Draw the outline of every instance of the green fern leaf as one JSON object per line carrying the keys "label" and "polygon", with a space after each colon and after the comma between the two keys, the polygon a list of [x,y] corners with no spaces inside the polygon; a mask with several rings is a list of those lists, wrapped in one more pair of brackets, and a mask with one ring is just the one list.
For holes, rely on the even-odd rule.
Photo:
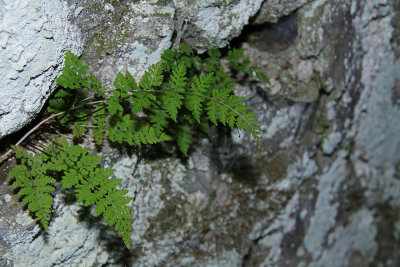
{"label": "green fern leaf", "polygon": [[[96,215],[103,214],[105,221],[109,222],[110,226],[114,226],[115,230],[121,235],[127,247],[130,245],[130,236],[132,229],[132,221],[131,208],[127,205],[132,199],[126,196],[128,190],[119,190],[115,188],[120,184],[121,180],[108,178],[113,175],[114,170],[105,168],[105,169],[100,166],[101,157],[94,155],[88,155],[88,150],[79,146],[70,146],[64,138],[56,141],[60,146],[56,148],[57,154],[51,157],[52,162],[46,167],[53,167],[54,170],[63,171],[62,180],[62,185],[64,189],[69,188],[74,188],[78,202],[84,204],[85,206],[96,205]],[[48,149],[47,152],[51,152],[54,147]],[[56,167],[61,165],[63,167]]]}
{"label": "green fern leaf", "polygon": [[215,78],[214,77],[214,73],[207,73],[207,74],[199,76],[196,76],[193,80],[191,87],[194,93],[201,95],[206,95],[210,88]]}
{"label": "green fern leaf", "polygon": [[134,133],[135,129],[135,121],[130,118],[132,117],[128,114],[122,117],[118,117],[110,124],[108,129],[107,130],[107,134],[110,141],[115,142],[121,144],[124,142],[126,142],[131,145],[133,144]]}
{"label": "green fern leaf", "polygon": [[136,130],[133,135],[133,139],[136,145],[140,146],[142,144],[153,144],[171,140],[171,137],[166,134],[163,131],[159,134],[157,134],[157,130],[155,128],[151,127],[147,124]]}
{"label": "green fern leaf", "polygon": [[[107,105],[107,109],[109,113],[111,116],[123,111],[123,108],[120,102],[119,96],[114,96],[116,95],[112,96],[107,100],[106,101]],[[118,94],[116,91],[115,94]]]}
{"label": "green fern leaf", "polygon": [[240,66],[239,65],[239,62],[241,58],[243,55],[244,51],[242,49],[238,49],[234,48],[228,52],[228,56],[230,61],[230,64],[236,67]]}
{"label": "green fern leaf", "polygon": [[190,132],[190,127],[186,126],[181,126],[183,127],[179,127],[177,135],[177,143],[180,150],[186,157],[188,153],[188,151],[192,142],[192,135]]}
{"label": "green fern leaf", "polygon": [[148,90],[152,90],[156,87],[161,85],[163,80],[163,64],[160,62],[153,65],[145,72],[140,81],[139,84],[142,89]]}
{"label": "green fern leaf", "polygon": [[129,72],[130,71],[126,71],[125,77],[122,73],[118,73],[114,82],[114,84],[115,88],[119,90],[118,98],[119,97],[125,99],[129,97],[129,92],[132,90],[137,90],[139,89],[134,78],[133,77]]}
{"label": "green fern leaf", "polygon": [[143,110],[143,109],[147,109],[149,107],[154,103],[152,102],[157,100],[157,99],[155,95],[153,93],[149,92],[135,92],[134,91],[133,96],[130,100],[132,103],[132,107],[133,113],[137,113]]}
{"label": "green fern leaf", "polygon": [[165,106],[166,111],[170,116],[173,121],[177,122],[178,109],[180,109],[183,103],[182,101],[185,97],[181,94],[173,92],[165,92],[162,97],[163,103],[164,108]]}
{"label": "green fern leaf", "polygon": [[188,45],[184,43],[180,43],[182,44],[179,44],[179,53],[183,55],[190,56],[191,56],[192,52],[193,52],[192,48]]}
{"label": "green fern leaf", "polygon": [[65,55],[64,66],[61,76],[57,78],[56,83],[65,88],[75,89],[80,88],[89,87],[89,81],[86,75],[88,70],[88,66],[84,64],[82,59],[80,59],[75,55],[68,50]]}
{"label": "green fern leaf", "polygon": [[193,116],[198,123],[200,123],[200,119],[203,108],[202,102],[204,101],[204,98],[194,95],[190,95],[185,98],[185,106],[189,109],[187,110],[191,111]]}
{"label": "green fern leaf", "polygon": [[176,92],[183,92],[185,91],[186,81],[186,76],[185,78],[186,73],[186,69],[185,65],[181,63],[173,68],[172,70],[172,74],[170,77],[170,79],[169,84],[171,89]]}
{"label": "green fern leaf", "polygon": [[163,69],[169,71],[175,66],[176,58],[179,54],[176,50],[169,49],[165,49],[167,50],[164,50],[161,56],[161,61],[163,65]]}
{"label": "green fern leaf", "polygon": [[221,54],[220,50],[217,49],[212,47],[213,48],[210,48],[207,52],[210,58],[218,60],[221,58]]}
{"label": "green fern leaf", "polygon": [[206,111],[207,109],[207,113],[208,117],[213,124],[218,125],[218,120],[219,116],[218,111],[219,113],[219,105],[221,105],[217,102],[218,101],[214,99],[209,101],[208,100]]}
{"label": "green fern leaf", "polygon": [[169,126],[168,117],[169,119],[169,117],[165,110],[157,109],[153,109],[150,114],[149,117],[150,122],[155,131],[156,135],[159,136],[165,131],[163,130]]}
{"label": "green fern leaf", "polygon": [[118,97],[125,99],[125,98],[129,97],[129,93],[128,93],[131,88],[130,89],[130,85],[128,81],[124,76],[122,73],[118,73],[115,79],[114,84],[115,87],[118,91],[118,93],[113,94]]}
{"label": "green fern leaf", "polygon": [[180,93],[185,91],[186,81],[186,69],[185,65],[181,63],[181,64],[173,67],[172,72],[169,83],[171,90],[165,91],[162,96],[163,106],[165,107],[166,111],[175,122],[177,122],[178,111],[181,107],[183,103],[184,96]]}
{"label": "green fern leaf", "polygon": [[47,229],[50,220],[51,210],[53,202],[53,197],[49,192],[56,190],[51,184],[57,181],[55,179],[47,175],[48,166],[44,163],[39,155],[32,156],[22,149],[16,146],[15,151],[17,159],[21,160],[21,164],[14,167],[8,175],[9,178],[15,178],[15,182],[11,185],[15,188],[20,188],[18,194],[23,196],[22,203],[28,205],[28,209],[35,215],[45,229]]}
{"label": "green fern leaf", "polygon": [[102,86],[102,84],[96,76],[91,73],[90,72],[87,76],[87,79],[89,84],[89,88],[99,97],[103,98],[107,95],[105,95],[105,90]]}
{"label": "green fern leaf", "polygon": [[98,144],[102,144],[104,140],[104,135],[106,127],[106,117],[105,108],[101,105],[99,105],[94,108],[94,111],[92,115],[92,123],[94,127],[93,130],[93,138],[97,145]]}
{"label": "green fern leaf", "polygon": [[110,226],[114,226],[115,230],[121,235],[127,247],[130,248],[130,237],[132,229],[132,215],[131,213],[132,209],[128,205],[132,198],[125,196],[129,192],[126,190],[117,190],[116,187],[120,184],[121,180],[119,179],[112,179],[108,178],[114,173],[115,170],[98,168],[89,171],[87,176],[81,178],[79,185],[76,185],[76,192],[78,201],[86,206],[95,205],[96,216],[103,214],[105,221],[109,223]]}
{"label": "green fern leaf", "polygon": [[188,95],[185,99],[185,105],[188,110],[191,111],[193,116],[198,123],[200,123],[200,118],[203,108],[202,102],[204,101],[208,91],[214,78],[212,73],[208,73],[208,74],[200,76],[195,76],[191,85],[192,92],[195,94],[191,95]]}

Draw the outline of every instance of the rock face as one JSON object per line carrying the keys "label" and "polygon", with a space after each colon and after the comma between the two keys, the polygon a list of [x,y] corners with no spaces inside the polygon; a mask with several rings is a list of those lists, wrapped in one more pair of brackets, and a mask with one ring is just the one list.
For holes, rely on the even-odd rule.
{"label": "rock face", "polygon": [[41,1],[20,0],[11,2],[5,1],[0,1],[0,89],[0,138],[19,129],[33,119],[41,109],[54,87],[54,80],[60,73],[60,68],[65,52],[68,48],[76,53],[80,53],[82,45],[79,31],[66,20],[70,11],[66,3],[55,0],[45,2]]}
{"label": "rock face", "polygon": [[[42,233],[21,207],[5,180],[6,169],[1,169],[0,265],[29,266],[113,265],[120,266],[399,266],[400,216],[400,6],[396,0],[362,1],[312,0],[294,1],[265,1],[262,9],[252,21],[261,25],[245,27],[242,47],[255,64],[261,65],[271,80],[270,84],[242,83],[236,87],[237,93],[247,97],[262,121],[262,139],[266,149],[260,152],[250,138],[233,132],[231,136],[214,134],[210,140],[201,140],[186,161],[170,157],[144,158],[128,153],[120,154],[106,148],[104,165],[116,169],[115,176],[124,179],[123,185],[134,199],[134,227],[131,250],[125,249],[121,241],[100,221],[91,216],[91,211],[64,203],[61,193],[57,196],[55,217],[46,233]],[[164,5],[155,1],[151,4],[117,4],[114,0],[100,5],[98,14],[88,8],[95,1],[82,3],[69,1],[69,23],[80,29],[80,35],[84,41],[83,54],[105,83],[111,84],[114,73],[131,67],[138,77],[145,67],[158,60],[161,51],[178,40],[185,40],[201,51],[211,45],[222,46],[237,34],[262,4],[255,1],[197,1],[192,8],[187,8],[178,1]],[[234,15],[247,4],[250,10],[239,19]],[[207,23],[204,14],[220,20],[216,25]],[[145,19],[150,17],[157,27],[149,27]],[[237,27],[232,21],[240,21]]]}

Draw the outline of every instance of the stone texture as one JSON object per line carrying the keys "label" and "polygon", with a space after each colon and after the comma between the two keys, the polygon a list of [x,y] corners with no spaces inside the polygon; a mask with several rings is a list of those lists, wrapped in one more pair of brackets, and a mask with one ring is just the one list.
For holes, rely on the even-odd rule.
{"label": "stone texture", "polygon": [[[183,31],[182,38],[185,42],[194,47],[200,52],[206,51],[209,47],[225,47],[231,39],[238,36],[241,32],[244,25],[248,24],[249,18],[255,15],[260,8],[263,0],[231,0],[223,1],[204,0],[196,1],[194,5],[184,6],[178,10],[178,22],[181,22],[182,27],[181,31]],[[178,36],[180,35],[178,31]]]}
{"label": "stone texture", "polygon": [[254,20],[254,24],[262,24],[268,22],[272,23],[276,23],[281,18],[288,15],[297,9],[312,1],[310,0],[288,0],[284,1],[274,0],[268,0],[264,1],[260,10]]}
{"label": "stone texture", "polygon": [[65,2],[55,0],[43,2],[39,1],[17,0],[19,1],[0,1],[0,8],[0,79],[0,138],[19,129],[33,119],[41,109],[54,88],[54,80],[60,73],[60,69],[65,51],[69,49],[77,54],[81,52],[81,39],[79,31],[67,21],[67,16],[70,12]]}
{"label": "stone texture", "polygon": [[[279,18],[294,11],[296,34],[287,45],[288,36],[279,29],[272,46],[248,37],[242,45],[246,54],[271,77],[271,85],[248,81],[237,86],[236,93],[247,97],[262,122],[262,138],[265,149],[260,152],[249,136],[233,131],[230,136],[212,131],[209,140],[200,140],[187,160],[163,156],[157,151],[149,157],[133,153],[119,153],[104,147],[105,166],[113,167],[132,197],[135,217],[131,251],[124,249],[121,241],[100,222],[90,216],[90,210],[78,212],[79,207],[58,202],[48,235],[40,234],[32,241],[37,232],[37,227],[22,210],[8,185],[1,186],[0,263],[10,265],[38,264],[68,266],[75,264],[131,266],[399,266],[400,231],[400,153],[400,106],[396,98],[400,70],[398,32],[399,4],[393,0],[363,1],[310,0],[306,1],[267,1],[269,10],[277,10],[269,21],[280,23]],[[197,47],[200,51],[208,44],[218,44],[203,39],[204,32],[191,14],[186,31],[178,31],[177,37],[190,41],[189,33],[203,36]],[[106,65],[135,50],[130,46],[135,39],[129,39],[129,44],[116,42],[118,48],[104,52]],[[145,54],[150,56],[163,38],[173,43],[169,37],[156,36],[159,29],[149,29],[152,36]],[[76,1],[74,14],[78,27],[88,26],[86,39],[90,39],[90,19],[84,17]],[[102,23],[109,14],[121,12],[112,0],[102,6]],[[93,62],[98,61],[89,45],[82,54]],[[175,18],[183,18],[182,8],[176,0]],[[156,23],[165,23],[170,30],[177,26],[163,17]],[[219,1],[221,6],[240,5],[241,1]],[[39,260],[24,263],[25,251]],[[107,76],[103,65],[96,70],[105,80]],[[220,45],[237,33],[232,27],[232,36],[217,40]],[[59,253],[44,253],[62,245]],[[211,3],[198,2],[198,6],[211,7]],[[67,244],[63,241],[65,235],[73,241]],[[146,6],[135,2],[135,8]],[[257,38],[268,43],[268,37]],[[153,10],[164,8],[154,4]],[[271,35],[271,25],[267,23],[268,31]]]}

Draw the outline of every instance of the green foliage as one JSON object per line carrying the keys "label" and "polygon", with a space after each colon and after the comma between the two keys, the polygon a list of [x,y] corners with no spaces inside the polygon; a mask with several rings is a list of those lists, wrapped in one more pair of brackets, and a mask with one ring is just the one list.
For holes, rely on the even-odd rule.
{"label": "green foliage", "polygon": [[29,209],[38,219],[43,227],[47,229],[50,219],[51,209],[53,202],[53,197],[50,193],[55,190],[54,184],[58,181],[61,181],[63,189],[72,190],[76,195],[79,202],[86,206],[95,205],[96,216],[103,215],[104,219],[122,236],[127,248],[130,244],[130,234],[132,230],[132,220],[131,207],[127,205],[132,199],[126,196],[128,190],[117,190],[116,188],[122,180],[109,178],[115,171],[111,169],[105,169],[100,166],[101,156],[89,155],[88,150],[79,146],[70,146],[65,139],[60,139],[55,141],[56,145],[50,145],[44,150],[42,154],[33,156],[28,154],[25,150],[19,147],[15,147],[16,157],[19,163],[15,166],[9,174],[9,178],[14,178],[13,187],[20,189],[18,194],[24,196],[22,203],[27,204]]}
{"label": "green foliage", "polygon": [[55,189],[51,184],[55,182],[55,179],[47,175],[48,171],[48,167],[46,164],[42,164],[44,156],[43,155],[37,155],[33,156],[28,154],[25,150],[19,147],[15,148],[16,157],[21,163],[20,165],[16,165],[11,171],[8,176],[10,178],[15,178],[13,185],[14,188],[20,188],[18,195],[23,196],[22,203],[27,204],[29,209],[38,219],[43,227],[46,229],[50,220],[51,209],[53,202],[53,196],[49,193]]}
{"label": "green foliage", "polygon": [[[174,140],[183,155],[187,156],[195,135],[200,130],[207,132],[211,125],[223,125],[249,132],[258,144],[262,146],[257,117],[244,102],[245,98],[234,96],[234,82],[222,66],[220,62],[222,55],[218,49],[209,49],[207,58],[203,59],[196,55],[188,45],[182,44],[178,50],[165,50],[161,57],[161,61],[151,66],[144,74],[138,84],[128,71],[124,74],[118,73],[113,84],[115,89],[105,90],[98,79],[80,59],[68,50],[65,56],[65,66],[62,74],[56,81],[62,87],[49,102],[48,111],[56,115],[60,124],[71,129],[75,137],[82,137],[91,133],[95,142],[100,145],[106,140],[114,143],[140,146]],[[15,148],[19,163],[10,173],[9,178],[15,178],[14,187],[20,188],[19,194],[23,196],[23,201],[39,220],[46,230],[49,223],[53,199],[54,183],[61,182],[63,190],[72,190],[76,195],[78,202],[86,206],[95,205],[96,215],[103,215],[104,220],[121,235],[125,243],[129,248],[132,220],[131,209],[127,204],[132,200],[126,196],[127,191],[116,189],[122,180],[109,178],[115,171],[101,168],[100,163],[101,157],[88,154],[88,150],[79,146],[70,146],[65,139],[58,139],[55,144],[47,147],[41,155],[31,156],[21,148]],[[259,67],[251,66],[248,57],[242,60],[243,50],[234,49],[228,53],[230,66],[268,83],[267,77],[259,71]]]}
{"label": "green foliage", "polygon": [[244,58],[246,59],[241,60],[243,56],[243,50],[239,49],[234,49],[228,52],[228,56],[230,61],[229,63],[240,71],[246,73],[251,77],[255,77],[260,80],[266,83],[270,83],[268,77],[263,73],[259,71],[261,68],[257,66],[251,66],[250,63],[251,63],[249,58]]}
{"label": "green foliage", "polygon": [[190,127],[188,126],[182,126],[178,128],[177,139],[177,143],[179,148],[186,157],[192,141],[192,135],[190,132]]}
{"label": "green foliage", "polygon": [[[104,97],[103,90],[99,88],[100,84],[93,74],[87,72],[88,68],[73,53],[67,52],[65,59],[65,69],[57,81],[62,87],[74,88],[78,85],[95,88],[98,99],[105,99],[92,111],[93,115],[92,123],[94,140],[99,144],[104,141],[103,137],[105,132],[109,141],[121,144],[125,143],[132,145],[152,144],[172,139],[176,141],[181,153],[187,155],[191,142],[191,138],[184,137],[183,132],[196,132],[190,128],[210,122],[215,125],[221,124],[249,132],[260,146],[261,146],[259,121],[255,120],[256,114],[249,112],[250,108],[242,102],[246,99],[233,95],[234,82],[221,65],[221,52],[213,48],[208,51],[209,58],[202,59],[195,55],[189,46],[182,44],[179,50],[167,50],[161,55],[162,60],[148,69],[138,83],[128,71],[124,74],[118,73],[114,82],[115,89],[108,90],[108,96]],[[89,121],[82,119],[83,115],[88,113],[87,103],[76,101],[71,105],[71,93],[61,90],[51,104],[49,111],[58,112],[62,109],[71,111],[62,116],[75,121],[73,129],[75,136],[79,137],[86,133]],[[228,52],[229,61],[231,66],[267,82],[265,75],[260,72],[258,67],[251,66],[248,58],[242,59],[243,51],[238,48]],[[182,126],[190,127],[182,132]]]}
{"label": "green foliage", "polygon": [[75,55],[68,50],[66,53],[64,63],[63,74],[55,81],[64,88],[74,89],[88,87],[89,83],[86,74],[88,70],[88,66],[84,64],[82,59],[80,59]]}

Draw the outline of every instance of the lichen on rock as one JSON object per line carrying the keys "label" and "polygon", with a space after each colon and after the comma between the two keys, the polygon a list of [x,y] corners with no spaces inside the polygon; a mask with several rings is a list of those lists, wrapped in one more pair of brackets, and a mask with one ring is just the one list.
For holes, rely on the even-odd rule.
{"label": "lichen on rock", "polygon": [[[235,89],[259,115],[265,150],[259,151],[248,135],[236,132],[210,130],[209,139],[200,139],[187,159],[177,158],[173,152],[159,153],[147,148],[141,151],[115,150],[103,147],[104,165],[116,169],[115,175],[123,180],[121,187],[128,189],[133,200],[134,220],[131,250],[123,249],[122,243],[107,231],[107,227],[92,218],[91,211],[64,203],[62,194],[57,195],[56,212],[46,236],[22,209],[7,183],[0,186],[0,236],[0,265],[75,265],[157,266],[398,266],[400,223],[400,153],[400,107],[398,103],[399,58],[399,6],[395,0],[361,1],[309,0],[265,1],[260,12],[261,1],[132,1],[68,1],[68,11],[69,24],[83,38],[81,45],[66,43],[80,51],[93,69],[110,87],[116,72],[128,70],[139,77],[146,67],[158,60],[162,50],[184,40],[200,52],[213,46],[222,47],[239,34],[247,22],[258,24],[244,29],[252,32],[243,34],[233,45],[240,46],[255,65],[260,65],[272,82],[267,84],[241,78]],[[12,37],[1,31],[0,46],[8,48]],[[45,37],[46,26],[52,24],[38,19],[36,23]],[[22,62],[22,76],[11,82],[17,82],[31,66]],[[253,38],[261,32],[273,37],[269,42],[265,36]],[[283,31],[281,24],[292,27],[290,31]],[[39,17],[40,8],[30,15]],[[7,193],[13,197],[7,202],[4,197]],[[0,177],[6,173],[5,169],[0,169]],[[48,62],[61,63],[53,58]]]}

